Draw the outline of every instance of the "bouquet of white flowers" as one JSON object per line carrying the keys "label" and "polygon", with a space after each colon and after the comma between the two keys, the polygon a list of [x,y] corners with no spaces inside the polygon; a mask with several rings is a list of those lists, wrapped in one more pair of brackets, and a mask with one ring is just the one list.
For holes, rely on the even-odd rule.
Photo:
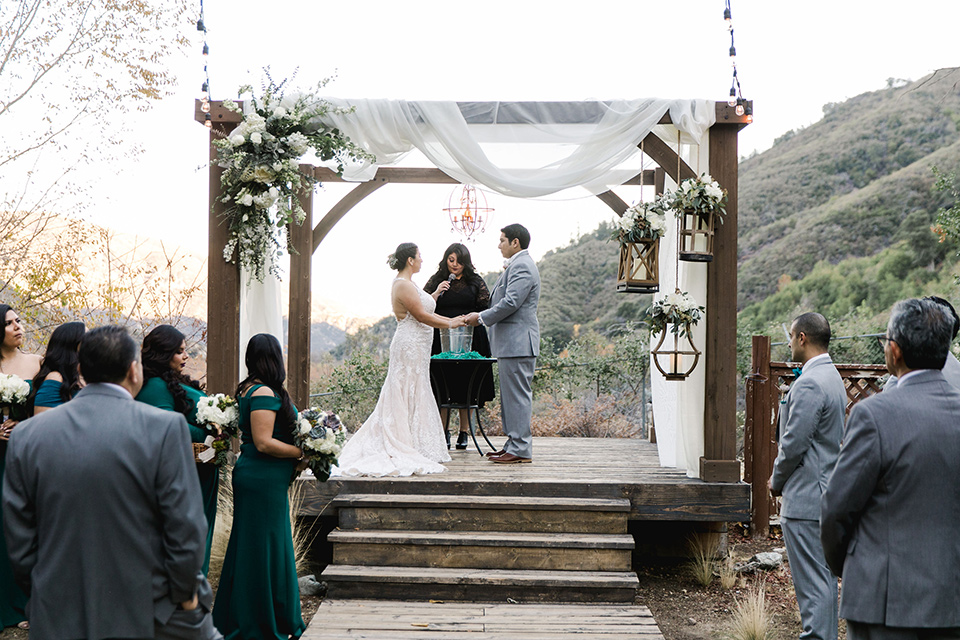
{"label": "bouquet of white flowers", "polygon": [[3,412],[9,416],[14,413],[16,409],[22,409],[26,403],[31,388],[27,382],[15,375],[9,374],[0,374],[0,407],[10,410]]}
{"label": "bouquet of white flowers", "polygon": [[667,199],[662,195],[650,202],[640,202],[628,208],[619,219],[615,221],[612,238],[623,243],[631,242],[635,243],[645,239],[656,240],[665,234],[667,227],[667,215],[670,209]]}
{"label": "bouquet of white flowers", "polygon": [[197,422],[205,427],[209,434],[203,443],[194,443],[195,455],[197,460],[202,463],[211,463],[221,466],[227,464],[232,464],[235,460],[235,455],[231,449],[231,439],[239,436],[239,410],[235,399],[225,394],[216,394],[199,399],[197,405]]}
{"label": "bouquet of white flowers", "polygon": [[697,178],[689,178],[681,182],[678,189],[672,193],[669,199],[670,207],[677,210],[691,210],[698,214],[718,213],[724,216],[727,197],[727,193],[710,175],[704,174]]}
{"label": "bouquet of white flowers", "polygon": [[301,448],[311,470],[319,480],[325,481],[329,478],[331,466],[337,464],[339,455],[346,441],[346,432],[338,415],[332,412],[323,412],[313,408],[300,412],[294,434],[295,443]]}
{"label": "bouquet of white flowers", "polygon": [[652,334],[658,334],[663,332],[667,325],[671,325],[671,332],[682,337],[686,334],[690,326],[697,324],[701,318],[705,307],[697,305],[696,301],[687,293],[678,290],[674,293],[662,295],[655,299],[650,308],[647,320]]}

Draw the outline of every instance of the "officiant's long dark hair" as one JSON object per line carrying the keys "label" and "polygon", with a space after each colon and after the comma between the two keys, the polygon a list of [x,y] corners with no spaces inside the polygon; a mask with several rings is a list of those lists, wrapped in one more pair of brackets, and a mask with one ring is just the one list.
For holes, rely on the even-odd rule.
{"label": "officiant's long dark hair", "polygon": [[447,247],[439,264],[437,272],[430,277],[424,287],[425,292],[432,294],[436,290],[440,283],[448,279],[450,272],[447,263],[448,257],[452,254],[457,255],[457,262],[463,266],[462,281],[471,283],[478,279],[482,279],[476,272],[472,262],[469,250],[466,246],[461,243],[453,243]]}
{"label": "officiant's long dark hair", "polygon": [[199,390],[203,390],[201,384],[189,376],[171,368],[170,363],[173,357],[185,341],[185,336],[177,329],[171,325],[163,324],[157,326],[144,337],[141,352],[144,378],[144,382],[154,377],[158,377],[162,379],[173,398],[175,411],[187,415],[195,408],[195,403],[190,400],[181,384],[189,386]]}
{"label": "officiant's long dark hair", "polygon": [[57,327],[52,333],[39,371],[33,379],[27,402],[29,415],[33,415],[37,392],[44,381],[51,372],[56,372],[61,376],[60,397],[65,402],[70,400],[80,389],[79,363],[78,351],[80,342],[86,331],[85,323],[81,322],[68,322]]}
{"label": "officiant's long dark hair", "polygon": [[251,337],[248,343],[245,355],[245,362],[249,375],[239,384],[235,395],[238,399],[256,380],[270,388],[281,399],[281,407],[277,415],[283,419],[281,426],[293,424],[296,417],[296,411],[284,385],[286,374],[281,347],[276,337],[266,333],[260,333]]}

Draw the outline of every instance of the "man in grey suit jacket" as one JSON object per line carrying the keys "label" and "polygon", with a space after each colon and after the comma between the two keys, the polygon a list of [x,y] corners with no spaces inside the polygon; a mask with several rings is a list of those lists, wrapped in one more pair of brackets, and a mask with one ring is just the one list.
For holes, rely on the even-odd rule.
{"label": "man in grey suit jacket", "polygon": [[71,402],[21,423],[10,438],[3,490],[4,529],[15,576],[29,594],[27,610],[32,635],[42,640],[121,638],[223,638],[211,625],[211,590],[201,571],[205,551],[206,526],[188,429],[183,415],[133,401],[143,382],[138,346],[122,327],[105,326],[86,333],[79,350],[80,370],[88,385]]}
{"label": "man in grey suit jacket", "polygon": [[790,387],[780,408],[780,438],[778,452],[769,484],[772,496],[782,495],[781,524],[802,622],[801,639],[836,640],[838,636],[838,583],[826,563],[820,541],[819,518],[820,499],[837,459],[842,435],[847,397],[844,384],[827,351],[831,333],[828,321],[819,313],[804,313],[792,322],[789,343],[793,360],[802,363],[801,373]]}
{"label": "man in grey suit jacket", "polygon": [[497,280],[491,293],[491,306],[482,312],[467,315],[467,323],[475,326],[481,323],[488,328],[492,355],[497,358],[500,384],[501,414],[504,430],[508,438],[502,450],[487,455],[494,463],[526,463],[532,461],[531,417],[532,413],[532,383],[540,340],[537,313],[540,290],[540,277],[536,264],[528,252],[530,233],[520,224],[511,224],[501,230],[499,247],[508,264]]}
{"label": "man in grey suit jacket", "polygon": [[849,640],[960,638],[960,421],[960,391],[947,382],[941,371],[948,352],[953,322],[945,308],[933,301],[912,299],[899,302],[892,311],[884,341],[887,368],[900,378],[897,387],[858,402],[850,413],[839,458],[821,503],[822,539],[828,565],[842,578],[841,616],[846,618]]}

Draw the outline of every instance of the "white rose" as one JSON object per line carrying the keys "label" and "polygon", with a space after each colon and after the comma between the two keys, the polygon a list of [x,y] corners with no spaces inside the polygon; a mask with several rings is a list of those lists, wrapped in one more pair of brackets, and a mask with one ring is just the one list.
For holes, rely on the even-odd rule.
{"label": "white rose", "polygon": [[281,118],[287,115],[287,110],[282,106],[277,106],[273,111],[273,115],[278,118]]}
{"label": "white rose", "polygon": [[240,201],[243,206],[251,206],[253,203],[253,196],[249,193],[245,193]]}
{"label": "white rose", "polygon": [[305,419],[301,419],[299,426],[299,433],[302,435],[306,435],[311,431],[312,427],[309,421]]}
{"label": "white rose", "polygon": [[230,143],[234,146],[240,146],[244,144],[245,140],[244,136],[241,134],[235,134],[230,136]]}
{"label": "white rose", "polygon": [[706,195],[713,199],[720,200],[723,195],[722,191],[716,183],[706,185],[704,190]]}
{"label": "white rose", "polygon": [[258,145],[262,143],[262,137],[261,133],[257,132],[255,132],[251,134],[250,138],[253,143]]}

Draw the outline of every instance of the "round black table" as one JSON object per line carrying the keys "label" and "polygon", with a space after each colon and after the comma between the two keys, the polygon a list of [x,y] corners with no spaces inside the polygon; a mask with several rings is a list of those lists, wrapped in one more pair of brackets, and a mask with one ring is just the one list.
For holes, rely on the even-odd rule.
{"label": "round black table", "polygon": [[[465,409],[472,410],[476,417],[476,422],[482,436],[492,450],[497,450],[485,434],[480,419],[478,399],[482,384],[488,376],[493,376],[492,368],[497,359],[491,358],[477,358],[465,359],[433,357],[430,362],[430,373],[433,392],[440,408],[448,409],[446,422],[444,426],[445,430],[449,428],[450,409]],[[478,453],[484,455],[477,440],[473,422],[469,422],[470,433]],[[448,384],[448,380],[466,380],[467,384]]]}

